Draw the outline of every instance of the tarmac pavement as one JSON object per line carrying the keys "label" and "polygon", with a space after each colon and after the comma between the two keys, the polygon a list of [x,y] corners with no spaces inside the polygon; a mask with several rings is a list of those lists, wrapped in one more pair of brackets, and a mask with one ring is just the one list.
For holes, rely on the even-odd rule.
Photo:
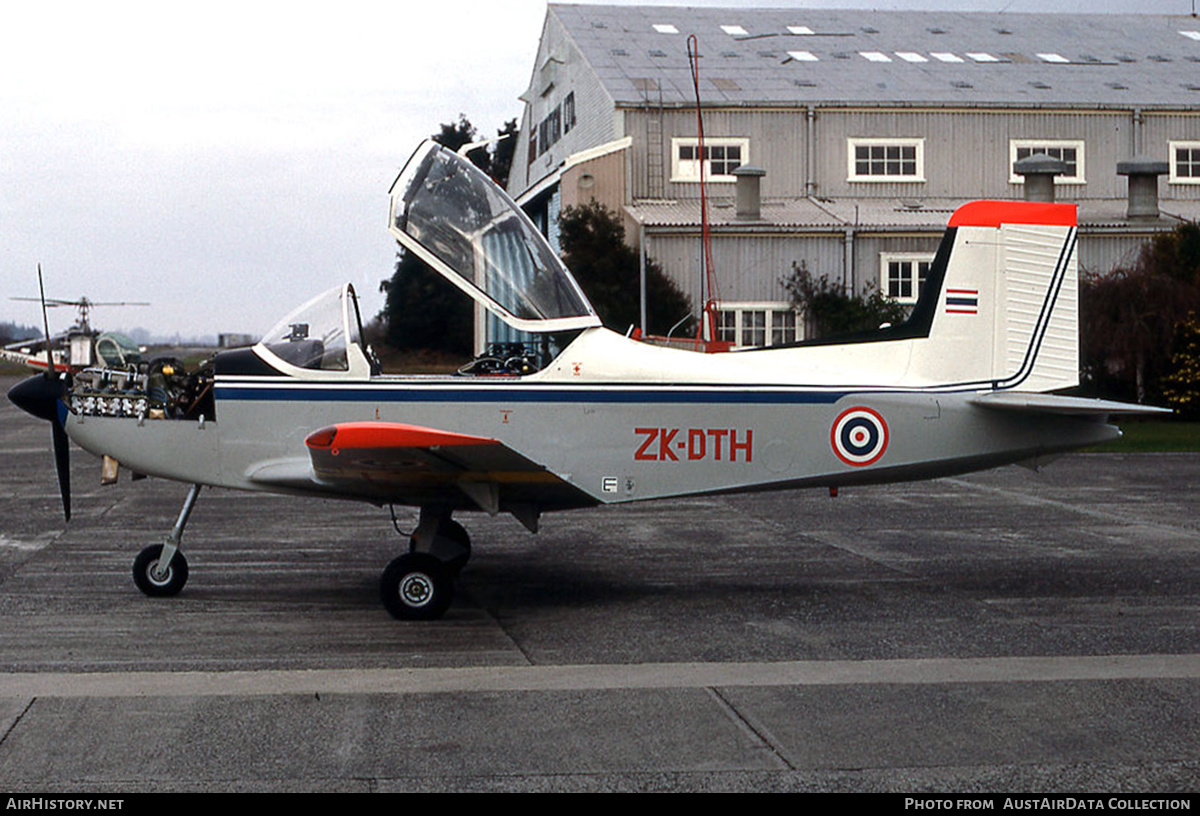
{"label": "tarmac pavement", "polygon": [[187,486],[151,479],[100,487],[98,461],[73,450],[73,519],[63,524],[47,427],[0,399],[0,790],[55,792],[222,791],[660,790],[719,791],[1190,792],[1200,788],[1200,456],[1077,454],[1035,473],[1017,467],[930,482],[843,490],[836,499],[817,491],[724,496],[599,509],[546,517],[536,537],[510,518],[464,515],[475,549],[447,616],[433,623],[394,622],[377,602],[379,573],[402,546],[385,511],[365,505],[205,490],[183,538],[192,576],[179,598],[150,600],[135,590],[130,573],[135,553],[171,530]]}

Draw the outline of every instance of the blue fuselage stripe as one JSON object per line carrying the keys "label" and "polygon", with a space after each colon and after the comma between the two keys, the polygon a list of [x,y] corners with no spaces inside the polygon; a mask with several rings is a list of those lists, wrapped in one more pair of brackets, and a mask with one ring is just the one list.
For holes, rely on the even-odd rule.
{"label": "blue fuselage stripe", "polygon": [[723,390],[695,390],[545,389],[495,388],[490,387],[461,389],[393,388],[250,388],[234,386],[217,386],[215,390],[216,399],[226,401],[347,402],[435,403],[478,403],[495,402],[518,403],[638,403],[669,404],[833,404],[849,392],[802,391],[773,392],[735,389]]}

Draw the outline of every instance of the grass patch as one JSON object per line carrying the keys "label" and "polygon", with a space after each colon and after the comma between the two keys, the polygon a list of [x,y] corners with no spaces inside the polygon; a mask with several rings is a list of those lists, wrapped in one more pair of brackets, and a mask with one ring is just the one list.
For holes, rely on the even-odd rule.
{"label": "grass patch", "polygon": [[1122,420],[1109,420],[1121,428],[1123,435],[1120,439],[1087,449],[1091,452],[1146,453],[1149,452],[1200,452],[1200,422],[1190,422],[1171,420],[1139,419],[1126,419]]}

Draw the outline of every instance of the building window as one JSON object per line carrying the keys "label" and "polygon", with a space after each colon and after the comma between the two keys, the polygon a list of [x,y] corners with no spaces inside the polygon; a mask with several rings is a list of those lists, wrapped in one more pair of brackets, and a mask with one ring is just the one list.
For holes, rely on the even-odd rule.
{"label": "building window", "polygon": [[799,339],[798,332],[799,321],[794,306],[786,302],[754,302],[750,303],[720,303],[716,317],[717,340],[731,343],[738,347],[756,347],[775,346],[794,342]]}
{"label": "building window", "polygon": [[1055,177],[1055,184],[1085,184],[1085,167],[1084,144],[1083,140],[1010,140],[1010,183],[1023,184],[1024,178],[1012,171],[1012,165],[1021,160],[1040,153],[1062,161],[1067,165],[1067,173]]}
{"label": "building window", "polygon": [[[705,140],[704,151],[705,181],[734,182],[736,178],[732,172],[749,161],[749,140],[744,138],[716,138]],[[697,138],[674,138],[672,142],[672,182],[699,182],[701,169],[700,150]]]}
{"label": "building window", "polygon": [[879,138],[875,139],[848,139],[848,180],[854,182],[924,182],[924,139],[903,139]]}
{"label": "building window", "polygon": [[562,105],[563,127],[563,134],[569,133],[572,128],[577,124],[574,92],[572,90],[564,100]]}
{"label": "building window", "polygon": [[1200,184],[1200,142],[1190,141],[1169,141],[1170,167],[1169,182],[1179,184]]}
{"label": "building window", "polygon": [[881,255],[880,291],[888,297],[902,303],[915,303],[926,280],[933,260],[933,255],[916,253],[892,253]]}

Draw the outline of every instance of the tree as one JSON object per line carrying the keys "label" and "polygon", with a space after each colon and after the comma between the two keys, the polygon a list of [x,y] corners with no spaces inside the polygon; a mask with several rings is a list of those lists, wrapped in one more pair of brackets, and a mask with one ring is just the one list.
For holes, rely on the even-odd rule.
{"label": "tree", "polygon": [[884,324],[899,324],[907,318],[906,306],[886,296],[872,286],[868,286],[866,293],[847,294],[841,285],[830,282],[827,275],[816,276],[808,270],[806,262],[793,263],[792,273],[780,282],[790,294],[793,305],[804,315],[807,337],[811,339],[877,329]]}
{"label": "tree", "polygon": [[[560,236],[564,263],[571,271],[605,325],[619,333],[640,324],[640,273],[638,251],[625,243],[625,230],[618,215],[594,200],[587,204],[566,208],[559,216]],[[690,300],[652,259],[646,258],[647,326],[641,327],[648,334],[666,335],[680,320],[692,313]],[[685,322],[676,332],[685,334],[690,330]]]}
{"label": "tree", "polygon": [[469,358],[473,353],[473,301],[414,254],[401,249],[393,278],[381,282],[381,291],[386,293],[385,305],[381,314],[386,342],[390,347],[403,351],[432,350]]}
{"label": "tree", "polygon": [[510,120],[497,132],[499,139],[493,147],[489,175],[502,187],[506,187],[510,173],[516,147],[519,130],[516,118]]}
{"label": "tree", "polygon": [[1192,313],[1180,327],[1176,343],[1176,350],[1171,361],[1171,372],[1162,380],[1163,396],[1168,406],[1174,409],[1182,417],[1192,420],[1200,418],[1200,317]]}
{"label": "tree", "polygon": [[1185,222],[1171,232],[1158,235],[1143,247],[1133,267],[1119,268],[1105,275],[1085,274],[1081,279],[1080,304],[1082,353],[1085,372],[1095,388],[1107,395],[1135,399],[1140,403],[1158,395],[1162,379],[1170,370],[1179,328],[1193,311],[1200,311],[1200,225]]}

